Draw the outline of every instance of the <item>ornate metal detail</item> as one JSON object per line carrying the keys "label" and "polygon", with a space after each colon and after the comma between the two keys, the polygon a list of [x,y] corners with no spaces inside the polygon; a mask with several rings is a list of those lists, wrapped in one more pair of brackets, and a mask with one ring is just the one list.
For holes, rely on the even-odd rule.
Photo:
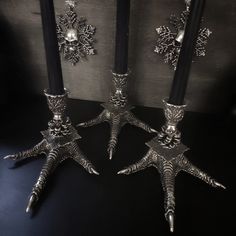
{"label": "ornate metal detail", "polygon": [[[158,36],[157,45],[154,51],[159,54],[164,55],[164,62],[170,64],[176,69],[177,64],[184,36],[187,19],[190,11],[189,10],[191,0],[185,0],[186,8],[181,14],[180,17],[173,15],[170,18],[170,24],[173,26],[174,30],[173,32],[168,26],[161,26],[156,29]],[[212,33],[208,28],[201,28],[196,42],[195,51],[195,55],[199,57],[206,55],[206,46],[208,42],[208,39]]]}
{"label": "ornate metal detail", "polygon": [[[145,156],[139,161],[118,172],[118,174],[123,174],[128,175],[145,169],[152,166],[156,168],[160,174],[161,178],[161,181],[165,197],[164,203],[166,220],[169,222],[170,230],[172,233],[174,230],[175,200],[175,196],[174,192],[175,186],[175,178],[180,171],[184,171],[200,179],[213,187],[220,187],[224,189],[226,188],[224,186],[211,177],[206,173],[195,166],[185,157],[184,153],[189,150],[187,147],[180,142],[180,135],[176,128],[178,122],[183,119],[184,111],[183,106],[178,107],[164,102],[165,106],[165,115],[167,120],[167,124],[173,121],[174,133],[178,133],[178,142],[175,143],[175,145],[169,145],[169,142],[165,142],[171,137],[175,137],[171,135],[169,136],[169,130],[165,128],[162,129],[162,133],[166,135],[166,139],[161,139],[160,139],[159,135],[146,144],[149,148],[149,150]],[[167,127],[165,124],[163,127]]]}
{"label": "ornate metal detail", "polygon": [[76,65],[81,59],[86,57],[86,55],[95,55],[95,50],[93,46],[94,42],[93,36],[95,33],[96,28],[94,26],[86,24],[86,19],[82,17],[79,18],[75,10],[77,4],[77,0],[67,0],[66,3],[65,15],[59,15],[58,19],[57,30],[59,49],[59,51],[63,53],[64,58],[72,63],[72,65]]}
{"label": "ornate metal detail", "polygon": [[179,130],[177,128],[178,123],[183,119],[184,115],[184,110],[186,106],[187,105],[178,106],[171,104],[167,103],[166,100],[163,100],[164,106],[164,112],[166,120],[165,126],[164,124],[161,129],[161,132],[158,133],[158,136],[161,142],[169,148],[172,148],[180,143],[181,139],[181,134]]}
{"label": "ornate metal detail", "polygon": [[72,125],[69,118],[65,114],[66,106],[66,102],[68,93],[66,92],[62,95],[51,95],[45,92],[47,99],[48,105],[53,114],[53,119],[49,122],[49,126],[48,130],[42,131],[43,139],[40,143],[36,145],[32,148],[28,150],[24,151],[11,155],[6,156],[4,159],[10,159],[18,161],[42,154],[42,153],[46,155],[46,161],[41,171],[38,179],[32,190],[26,210],[26,213],[30,211],[39,199],[40,196],[45,187],[45,186],[50,175],[57,167],[60,163],[69,158],[71,158],[79,164],[83,166],[90,174],[94,174],[99,175],[92,164],[85,156],[79,148],[76,140],[81,138],[74,127]]}
{"label": "ornate metal detail", "polygon": [[111,94],[110,103],[117,107],[125,107],[128,101],[127,88],[127,83],[128,73],[126,74],[120,74],[112,73],[113,75],[113,83],[114,91],[112,95]]}
{"label": "ornate metal detail", "polygon": [[102,104],[104,108],[101,114],[96,117],[96,118],[86,122],[76,125],[82,127],[89,127],[104,122],[109,122],[111,129],[111,134],[109,143],[108,148],[109,158],[112,159],[118,140],[118,136],[122,127],[128,123],[132,125],[140,128],[150,133],[156,133],[156,130],[153,129],[148,125],[142,121],[135,117],[135,116],[130,110],[134,108],[128,103],[127,86],[127,80],[128,74],[117,74],[113,73],[113,84],[114,90],[108,103]]}

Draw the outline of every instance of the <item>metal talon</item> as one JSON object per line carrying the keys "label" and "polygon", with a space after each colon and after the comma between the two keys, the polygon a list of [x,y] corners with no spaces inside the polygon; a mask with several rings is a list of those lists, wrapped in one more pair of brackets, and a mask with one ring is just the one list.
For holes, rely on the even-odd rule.
{"label": "metal talon", "polygon": [[113,149],[110,149],[109,152],[109,159],[112,160],[113,156]]}
{"label": "metal talon", "polygon": [[35,195],[33,193],[30,197],[26,210],[26,213],[29,213],[32,209],[34,204],[36,203],[37,199]]}
{"label": "metal talon", "polygon": [[170,230],[171,233],[175,232],[174,231],[174,214],[171,212],[170,211],[167,215],[167,220],[169,224]]}
{"label": "metal talon", "polygon": [[83,127],[87,124],[84,122],[82,123],[80,123],[75,126],[77,127]]}
{"label": "metal talon", "polygon": [[158,133],[158,131],[152,128],[151,127],[151,132],[154,133]]}
{"label": "metal talon", "polygon": [[116,173],[119,175],[123,174],[127,174],[127,171],[126,170],[122,170]]}
{"label": "metal talon", "polygon": [[96,175],[100,175],[99,174],[94,168],[91,168],[91,172]]}
{"label": "metal talon", "polygon": [[216,188],[217,187],[221,188],[225,190],[226,190],[226,187],[222,184],[215,181]]}
{"label": "metal talon", "polygon": [[3,160],[10,159],[14,160],[16,157],[15,155],[14,155],[8,155],[2,158],[5,159]]}

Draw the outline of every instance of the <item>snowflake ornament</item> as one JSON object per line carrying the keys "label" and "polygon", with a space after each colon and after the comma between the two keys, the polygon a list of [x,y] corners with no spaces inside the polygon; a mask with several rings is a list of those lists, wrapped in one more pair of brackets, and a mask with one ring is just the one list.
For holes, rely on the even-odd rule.
{"label": "snowflake ornament", "polygon": [[[155,29],[158,35],[157,45],[154,51],[159,54],[164,55],[164,62],[172,65],[175,71],[177,64],[185,32],[185,28],[187,20],[190,10],[189,11],[191,1],[186,0],[186,9],[181,13],[180,17],[174,16],[176,15],[171,15],[170,19],[170,23],[175,30],[173,31],[167,26],[161,26]],[[208,38],[213,33],[207,28],[201,28],[196,42],[195,50],[194,54],[199,57],[206,55],[206,46],[208,42]]]}
{"label": "snowflake ornament", "polygon": [[66,2],[66,7],[65,14],[58,17],[57,32],[59,50],[63,55],[65,59],[72,63],[72,65],[76,65],[82,58],[86,58],[86,55],[95,55],[95,50],[93,46],[94,42],[93,36],[95,33],[96,28],[94,26],[86,24],[86,19],[82,17],[78,17],[77,13],[75,11],[76,6],[78,1],[68,0]]}

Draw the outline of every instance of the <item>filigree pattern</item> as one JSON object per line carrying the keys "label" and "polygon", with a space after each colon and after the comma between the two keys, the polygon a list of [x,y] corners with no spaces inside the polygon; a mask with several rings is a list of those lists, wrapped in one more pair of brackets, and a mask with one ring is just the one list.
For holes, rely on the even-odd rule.
{"label": "filigree pattern", "polygon": [[18,161],[35,156],[42,154],[46,154],[46,161],[41,171],[37,181],[32,190],[26,210],[26,213],[30,211],[39,199],[40,196],[45,187],[46,184],[49,177],[59,164],[66,159],[71,158],[79,164],[83,166],[89,173],[98,175],[98,173],[95,169],[91,162],[87,159],[79,148],[76,140],[81,138],[75,129],[71,124],[70,119],[65,115],[67,92],[63,95],[51,95],[45,92],[50,110],[53,112],[53,119],[49,122],[49,126],[48,130],[42,131],[43,139],[40,143],[36,145],[32,148],[28,150],[11,155],[6,156],[4,159],[10,159]]}
{"label": "filigree pattern", "polygon": [[[145,169],[152,166],[156,168],[159,172],[164,193],[164,198],[165,216],[167,221],[169,222],[170,230],[172,233],[174,230],[175,200],[175,196],[174,192],[175,188],[175,178],[180,171],[184,171],[200,179],[213,187],[220,187],[225,189],[225,187],[214,179],[212,178],[206,173],[195,166],[185,157],[184,153],[189,150],[189,149],[180,142],[180,133],[179,135],[179,141],[174,144],[176,145],[170,145],[166,140],[159,137],[159,135],[146,144],[149,148],[149,150],[145,156],[141,160],[136,163],[129,166],[118,172],[118,174],[123,174],[128,175]],[[177,123],[173,124],[176,128],[178,122],[183,118],[183,111],[184,107],[182,106],[177,107],[172,105],[173,107],[165,102],[165,114],[169,114],[165,117],[171,120],[172,117]],[[166,129],[162,129],[163,134],[168,138],[169,136],[169,132],[165,133]]]}
{"label": "filigree pattern", "polygon": [[66,6],[65,15],[61,15],[58,17],[57,32],[58,37],[59,51],[63,53],[64,58],[72,63],[72,65],[76,65],[81,59],[86,57],[86,55],[95,55],[95,50],[93,46],[94,42],[93,36],[95,33],[96,28],[94,26],[86,24],[86,19],[82,17],[79,18],[76,12],[75,13],[76,1],[75,1],[69,0],[71,1],[66,1]]}
{"label": "filigree pattern", "polygon": [[133,107],[129,105],[128,101],[127,88],[127,80],[128,74],[117,74],[113,73],[113,82],[114,90],[108,103],[102,104],[104,108],[101,114],[99,114],[96,118],[86,122],[77,125],[77,126],[86,127],[96,125],[103,122],[109,122],[111,130],[110,140],[108,146],[109,157],[111,160],[115,151],[118,140],[118,136],[122,127],[126,124],[130,124],[140,128],[150,133],[156,133],[156,130],[153,129],[148,125],[142,121],[135,117],[131,110]]}
{"label": "filigree pattern", "polygon": [[127,80],[128,74],[120,74],[112,73],[113,75],[113,84],[114,90],[112,94],[110,99],[110,103],[117,107],[125,107],[128,101],[127,88]]}
{"label": "filigree pattern", "polygon": [[[185,0],[186,4],[186,9],[181,13],[180,17],[173,15],[170,18],[170,23],[173,27],[173,32],[168,26],[161,26],[155,29],[158,35],[157,45],[154,51],[159,54],[164,55],[164,62],[172,65],[175,71],[177,64],[184,36],[186,23],[189,13],[190,0]],[[199,30],[199,34],[196,42],[195,51],[195,55],[199,57],[206,55],[206,46],[208,42],[208,38],[209,38],[212,32],[207,28],[203,28]]]}
{"label": "filigree pattern", "polygon": [[186,106],[187,105],[178,106],[171,104],[167,103],[166,100],[163,100],[164,106],[164,112],[166,120],[166,123],[162,126],[161,130],[158,134],[158,137],[163,144],[167,146],[165,147],[172,148],[180,143],[181,138],[181,134],[177,127],[178,123],[183,119],[184,115],[184,109]]}

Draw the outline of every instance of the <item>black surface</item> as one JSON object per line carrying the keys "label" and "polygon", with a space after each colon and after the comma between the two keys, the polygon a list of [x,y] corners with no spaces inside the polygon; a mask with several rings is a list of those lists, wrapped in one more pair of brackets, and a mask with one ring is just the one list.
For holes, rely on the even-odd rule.
{"label": "black surface", "polygon": [[202,20],[203,11],[205,3],[205,0],[191,0],[190,11],[186,26],[184,37],[176,69],[172,86],[169,99],[169,103],[177,105],[181,105],[184,103],[184,99],[188,83],[190,70],[195,49],[196,42],[200,28],[200,24]]}
{"label": "black surface", "polygon": [[[25,210],[29,193],[38,176],[44,160],[43,156],[15,165],[10,161],[0,161],[0,236],[17,236],[88,235],[128,235],[170,235],[168,225],[164,217],[163,194],[158,173],[153,167],[144,171],[130,176],[116,176],[117,171],[141,158],[147,150],[145,142],[154,137],[137,128],[127,125],[121,132],[118,148],[113,160],[109,162],[106,150],[109,136],[109,124],[102,124],[91,128],[79,129],[79,133],[83,138],[79,141],[80,147],[101,173],[100,176],[89,175],[82,167],[70,160],[66,161],[60,165],[52,176],[33,215],[26,214]],[[177,177],[176,186],[176,210],[175,235],[235,235],[234,191],[235,185],[235,140],[233,126],[236,120],[225,115],[207,115],[187,112],[182,126],[184,143],[192,149],[186,154],[191,161],[227,186],[228,190],[215,189],[188,174],[182,173]],[[49,115],[45,97],[15,106],[8,106],[1,114],[0,153],[1,157],[30,147],[37,143],[41,138],[40,131],[46,128]],[[80,122],[92,118],[102,110],[98,103],[70,100],[68,113],[74,123]],[[137,116],[150,124],[155,128],[159,130],[164,118],[161,110],[148,108],[137,108],[133,111]]]}

